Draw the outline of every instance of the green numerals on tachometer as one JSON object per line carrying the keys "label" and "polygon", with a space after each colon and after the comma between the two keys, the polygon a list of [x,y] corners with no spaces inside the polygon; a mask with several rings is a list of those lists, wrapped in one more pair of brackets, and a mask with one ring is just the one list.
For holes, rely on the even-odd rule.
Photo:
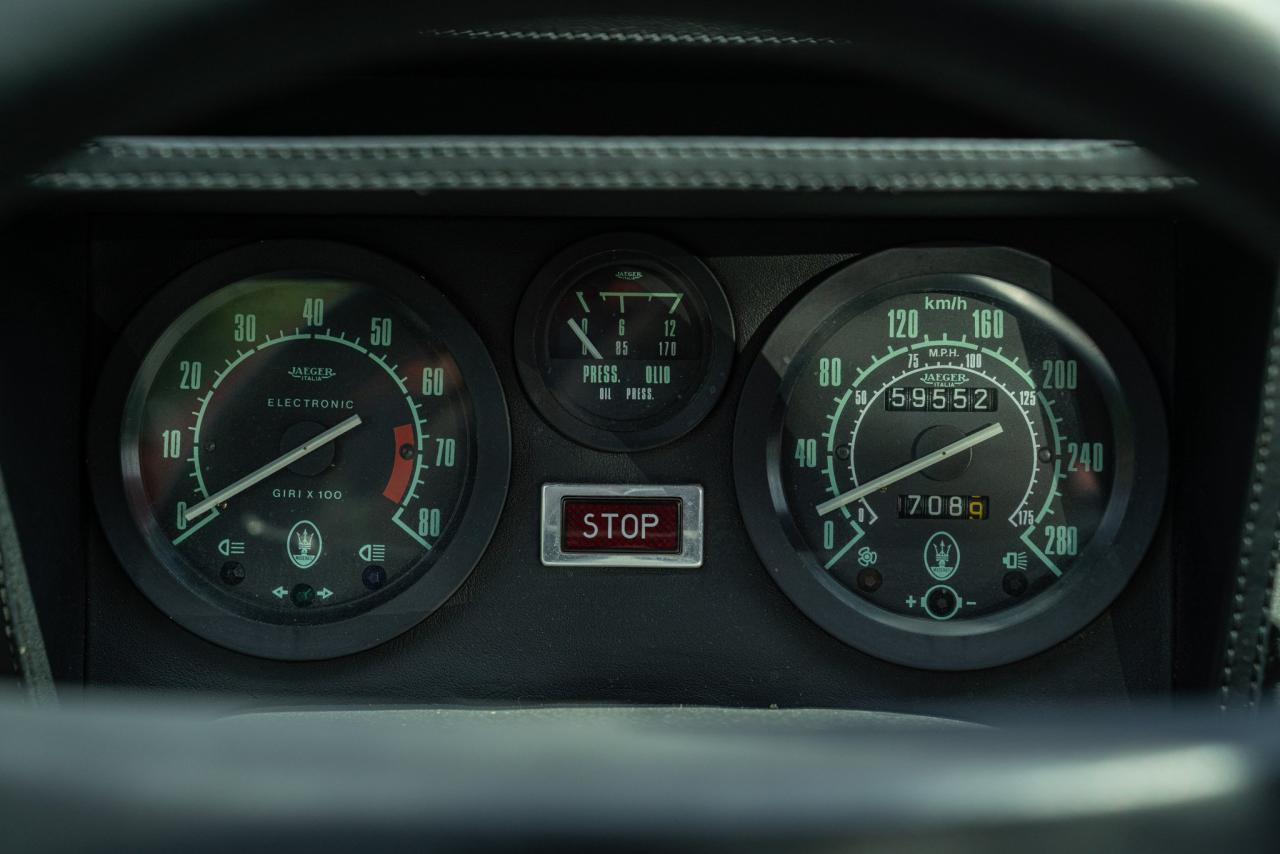
{"label": "green numerals on tachometer", "polygon": [[389,347],[392,342],[392,320],[388,317],[373,317],[370,323],[370,346]]}
{"label": "green numerals on tachometer", "polygon": [[439,537],[441,530],[441,514],[439,509],[433,508],[420,508],[418,516],[418,533],[424,537]]}
{"label": "green numerals on tachometer", "polygon": [[433,367],[429,366],[423,368],[421,386],[421,391],[424,396],[441,396],[444,392],[444,386],[445,382],[443,369],[439,367]]}
{"label": "green numerals on tachometer", "polygon": [[184,360],[179,362],[180,380],[179,388],[182,390],[195,390],[200,389],[202,385],[203,367],[202,363],[198,361],[190,361]]}
{"label": "green numerals on tachometer", "polygon": [[250,313],[235,313],[233,319],[233,340],[238,343],[249,343],[257,340],[257,315]]}
{"label": "green numerals on tachometer", "polygon": [[325,301],[321,298],[309,298],[304,299],[302,315],[304,320],[304,325],[310,327],[318,327],[322,325],[324,321],[324,317]]}
{"label": "green numerals on tachometer", "polygon": [[821,357],[819,361],[819,385],[823,387],[839,387],[842,383],[842,360],[838,357]]}
{"label": "green numerals on tachometer", "polygon": [[803,468],[814,468],[817,464],[817,444],[815,439],[798,439],[795,451],[795,458],[799,466]]}

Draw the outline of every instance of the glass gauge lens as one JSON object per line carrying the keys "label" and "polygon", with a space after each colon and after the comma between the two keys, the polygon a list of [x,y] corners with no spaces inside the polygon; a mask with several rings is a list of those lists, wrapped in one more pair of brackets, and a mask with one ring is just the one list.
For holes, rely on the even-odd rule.
{"label": "glass gauge lens", "polygon": [[151,556],[180,584],[207,604],[250,621],[296,629],[351,620],[385,605],[414,586],[451,552],[473,499],[482,444],[475,396],[479,391],[489,409],[496,386],[477,390],[492,374],[487,361],[464,369],[461,358],[476,358],[469,330],[460,335],[447,316],[433,312],[431,325],[393,293],[369,280],[321,268],[243,276],[215,288],[179,314],[149,346],[125,398],[118,453],[128,514]]}
{"label": "glass gauge lens", "polygon": [[726,299],[704,264],[676,247],[640,236],[620,235],[581,243],[556,258],[538,277],[525,299],[516,340],[522,375],[533,402],[554,426],[582,443],[607,450],[636,450],[661,444],[683,435],[705,416],[723,389],[733,351],[733,328]]}
{"label": "glass gauge lens", "polygon": [[687,287],[678,279],[638,263],[615,263],[583,270],[583,274],[566,283],[567,288],[554,305],[548,332],[547,384],[559,404],[584,420],[614,425],[616,429],[648,423],[683,404],[700,381],[706,325],[687,297]]}
{"label": "glass gauge lens", "polygon": [[465,491],[474,441],[456,362],[405,309],[367,284],[307,275],[251,277],[211,294],[189,310],[153,352],[128,403],[122,449],[132,510],[156,549],[226,598],[233,598],[266,619],[321,620],[402,585],[454,526]]}
{"label": "glass gauge lens", "polygon": [[1117,437],[1090,362],[1067,329],[993,293],[959,289],[912,291],[884,296],[842,324],[796,368],[782,428],[782,484],[802,539],[830,577],[879,608],[902,615],[938,621],[975,619],[1031,601],[1074,567],[1094,539],[1114,489]]}
{"label": "glass gauge lens", "polygon": [[1061,276],[1052,293],[1065,304],[1088,307],[1089,332],[1035,291],[990,276],[967,274],[894,275],[886,285],[874,273],[891,259],[878,257],[842,271],[801,302],[770,340],[744,394],[736,449],[740,495],[753,537],[767,561],[782,560],[778,581],[816,620],[850,642],[893,660],[930,667],[971,667],[1011,660],[1052,644],[1096,615],[1123,586],[1149,540],[1163,498],[1164,430],[1154,385],[1131,341],[1101,306]]}

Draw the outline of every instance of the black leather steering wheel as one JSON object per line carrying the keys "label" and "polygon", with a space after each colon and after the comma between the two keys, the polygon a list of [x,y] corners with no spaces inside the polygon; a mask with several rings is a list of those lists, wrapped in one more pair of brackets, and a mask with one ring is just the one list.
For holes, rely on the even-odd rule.
{"label": "black leather steering wheel", "polygon": [[[532,11],[508,0],[442,0],[432,3],[387,0],[374,10],[339,0],[313,0],[304,10],[281,0],[125,0],[104,4],[76,0],[0,1],[0,121],[22,132],[0,136],[0,192],[17,190],[19,178],[93,134],[139,122],[150,128],[297,81],[301,77],[395,59],[424,58],[440,47],[442,32],[574,34],[581,40],[639,33],[678,45],[791,45],[789,60],[831,73],[864,73],[899,79],[945,97],[998,111],[1035,127],[1071,135],[1132,138],[1201,182],[1194,196],[1228,230],[1247,240],[1266,258],[1275,257],[1274,236],[1280,223],[1280,171],[1272,167],[1280,139],[1280,10],[1267,0],[932,0],[865,0],[837,5],[808,0],[758,6],[722,0],[619,0],[606,13],[589,0],[555,0]],[[1220,654],[1226,706],[1233,705],[1231,682],[1241,682],[1245,705],[1253,705],[1254,682],[1231,659],[1256,660],[1254,637],[1237,629],[1268,597],[1270,568],[1265,534],[1280,508],[1280,482],[1264,446],[1277,438],[1265,411],[1280,390],[1264,385],[1258,452],[1260,469],[1240,492],[1254,537],[1242,539],[1235,589],[1219,591],[1225,607]]]}
{"label": "black leather steering wheel", "polygon": [[433,35],[445,30],[535,30],[693,32],[712,44],[746,37],[807,45],[816,69],[864,71],[895,78],[1062,133],[1127,137],[1152,149],[1207,185],[1228,226],[1266,245],[1280,210],[1280,175],[1272,166],[1280,132],[1280,12],[1263,0],[1039,0],[1033,4],[1014,0],[866,0],[836,5],[807,0],[757,6],[724,0],[615,2],[607,13],[587,0],[559,0],[530,9],[509,0],[422,3],[391,0],[374,8],[333,0],[316,0],[303,8],[277,0],[124,0],[108,4],[71,0],[9,1],[0,6],[0,113],[5,127],[22,129],[0,141],[0,186],[97,132],[143,119],[152,126],[319,72],[328,72],[393,57],[420,57],[434,48]]}
{"label": "black leather steering wheel", "polygon": [[[815,68],[886,75],[1071,135],[1102,135],[1135,139],[1202,182],[1202,197],[1223,225],[1270,255],[1280,214],[1280,172],[1272,166],[1280,143],[1280,15],[1270,2],[1194,0],[869,0],[838,5],[801,0],[759,8],[725,0],[624,2],[605,15],[590,2],[549,2],[532,11],[506,1],[389,2],[371,6],[320,0],[305,5],[237,0],[0,1],[0,126],[20,132],[0,135],[0,203],[18,201],[21,177],[93,134],[137,119],[154,126],[305,75],[428,50],[441,29],[502,29],[691,28],[715,41],[749,34],[803,43]],[[23,806],[44,801],[46,821],[58,822],[50,804],[75,805],[74,794],[98,796],[87,827],[149,793],[129,787],[112,792],[77,762],[85,757],[23,750],[43,738],[92,752],[95,739],[123,739],[104,759],[125,765],[156,738],[178,752],[185,730],[160,721],[150,730],[73,721],[70,742],[50,723],[10,714],[0,718],[0,808],[0,842]],[[194,783],[181,772],[138,759],[138,781],[170,786],[168,808],[192,810],[193,825],[214,833],[214,822],[249,813],[255,820],[216,841],[243,841],[246,833],[280,832],[266,820],[272,810],[301,815],[301,803],[265,785],[291,759],[304,764],[276,782],[303,784],[311,775],[371,768],[352,748],[335,755],[351,764],[317,765],[287,720],[249,725],[254,744],[270,745],[271,767],[248,755],[192,749],[191,761],[218,761],[220,789]],[[1273,736],[1258,749],[1213,750],[1223,743],[1197,730],[1151,748],[1160,760],[1143,772],[1199,779],[1211,771],[1220,787],[1176,792],[1143,815],[1179,828],[1231,819],[1245,833],[1273,832],[1265,803],[1235,799],[1275,785],[1280,758]],[[373,840],[389,847],[417,837],[415,821],[437,820],[447,843],[466,836],[462,823],[415,811],[413,798],[438,796],[421,779],[456,769],[480,795],[484,779],[455,743],[448,757],[459,769],[438,767],[441,736],[410,738],[406,755],[383,734],[376,743],[387,763],[401,757],[398,799],[317,797],[335,815],[290,840],[299,847],[326,828],[351,844],[350,828],[372,829],[356,810],[380,803],[395,830]],[[805,815],[805,802],[791,798],[770,814],[767,784],[783,787],[818,768],[826,791],[845,783],[849,798],[873,792],[857,775],[858,752],[844,744],[845,774],[820,758],[840,729],[823,724],[820,740],[795,746],[797,753],[766,751],[705,777],[706,786],[721,786],[714,817],[731,823],[733,788],[747,782],[759,826],[783,834]],[[998,757],[1000,775],[972,750],[956,752],[937,739],[927,762],[964,762],[974,778],[992,772],[985,793],[1022,802],[1044,767],[1062,769],[1088,734],[1026,759]],[[636,785],[649,786],[647,822],[673,821],[672,834],[692,828],[704,842],[717,832],[669,798],[653,798],[665,778],[649,753]],[[933,791],[929,829],[971,827],[959,807],[979,800],[973,792],[959,802]],[[1117,736],[1097,767],[1066,782],[1080,785],[1116,778],[1131,743]],[[1275,519],[1280,489],[1266,465],[1253,484],[1253,519]],[[629,767],[619,757],[602,765],[576,748],[572,768],[602,786]],[[678,735],[706,770],[726,757],[684,720]],[[1241,577],[1250,597],[1262,595],[1268,560],[1264,550],[1242,557]],[[849,812],[879,834],[922,820],[922,812],[889,811],[887,824],[865,810]],[[521,828],[540,831],[574,814],[561,801],[559,810],[522,814]],[[545,727],[520,725],[512,736],[511,755],[531,756],[524,738],[545,748]],[[630,729],[592,735],[602,756],[636,734]],[[904,772],[889,778],[904,800],[919,792],[919,782]],[[600,803],[625,792],[577,785],[564,789],[565,798],[593,791]],[[639,827],[635,817],[592,829],[601,837]],[[247,778],[260,783],[262,800],[254,802],[234,787]],[[1264,414],[1258,443],[1269,450],[1279,440]],[[510,783],[511,803],[538,780],[528,775]],[[681,742],[640,740],[647,750],[679,750]],[[490,743],[483,759],[499,774],[503,757]],[[847,826],[833,821],[821,840],[846,838]],[[458,730],[464,738],[487,739],[472,720]],[[1078,808],[1084,818],[1107,814],[1100,801]],[[1135,835],[1150,829],[1140,821],[1108,830]],[[777,780],[734,779],[734,767]],[[153,840],[161,850],[183,828],[171,820],[173,833]],[[1143,786],[1137,777],[1116,789],[1116,798]],[[196,796],[216,801],[201,821]],[[1273,377],[1262,393],[1268,407],[1277,395]],[[745,727],[741,716],[727,715],[725,727]],[[709,789],[674,788],[692,799]],[[30,783],[69,786],[51,794]],[[839,810],[838,798],[819,803],[822,810]],[[1179,816],[1180,803],[1203,811]],[[1016,808],[992,820],[1016,820]],[[485,838],[505,838],[490,824]],[[554,737],[571,739],[556,723]],[[884,772],[883,747],[874,753]],[[773,724],[763,734],[781,737]]]}

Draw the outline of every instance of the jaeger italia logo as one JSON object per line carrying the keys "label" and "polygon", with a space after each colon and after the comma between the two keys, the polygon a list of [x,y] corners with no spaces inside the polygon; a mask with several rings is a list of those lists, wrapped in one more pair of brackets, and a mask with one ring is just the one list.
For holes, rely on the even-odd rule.
{"label": "jaeger italia logo", "polygon": [[289,376],[295,379],[311,382],[318,382],[329,379],[336,376],[336,371],[328,367],[320,367],[294,366],[288,371]]}

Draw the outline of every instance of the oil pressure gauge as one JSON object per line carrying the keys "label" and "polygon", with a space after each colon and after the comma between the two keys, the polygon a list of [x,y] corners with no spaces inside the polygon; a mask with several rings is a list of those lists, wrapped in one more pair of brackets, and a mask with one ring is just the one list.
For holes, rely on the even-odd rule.
{"label": "oil pressure gauge", "polygon": [[672,244],[642,235],[612,235],[577,244],[553,259],[538,275],[522,303],[516,345],[521,377],[534,405],[548,422],[575,441],[605,451],[631,451],[651,448],[675,440],[696,426],[714,406],[727,381],[734,349],[734,329],[728,301],[711,273],[698,259]]}

